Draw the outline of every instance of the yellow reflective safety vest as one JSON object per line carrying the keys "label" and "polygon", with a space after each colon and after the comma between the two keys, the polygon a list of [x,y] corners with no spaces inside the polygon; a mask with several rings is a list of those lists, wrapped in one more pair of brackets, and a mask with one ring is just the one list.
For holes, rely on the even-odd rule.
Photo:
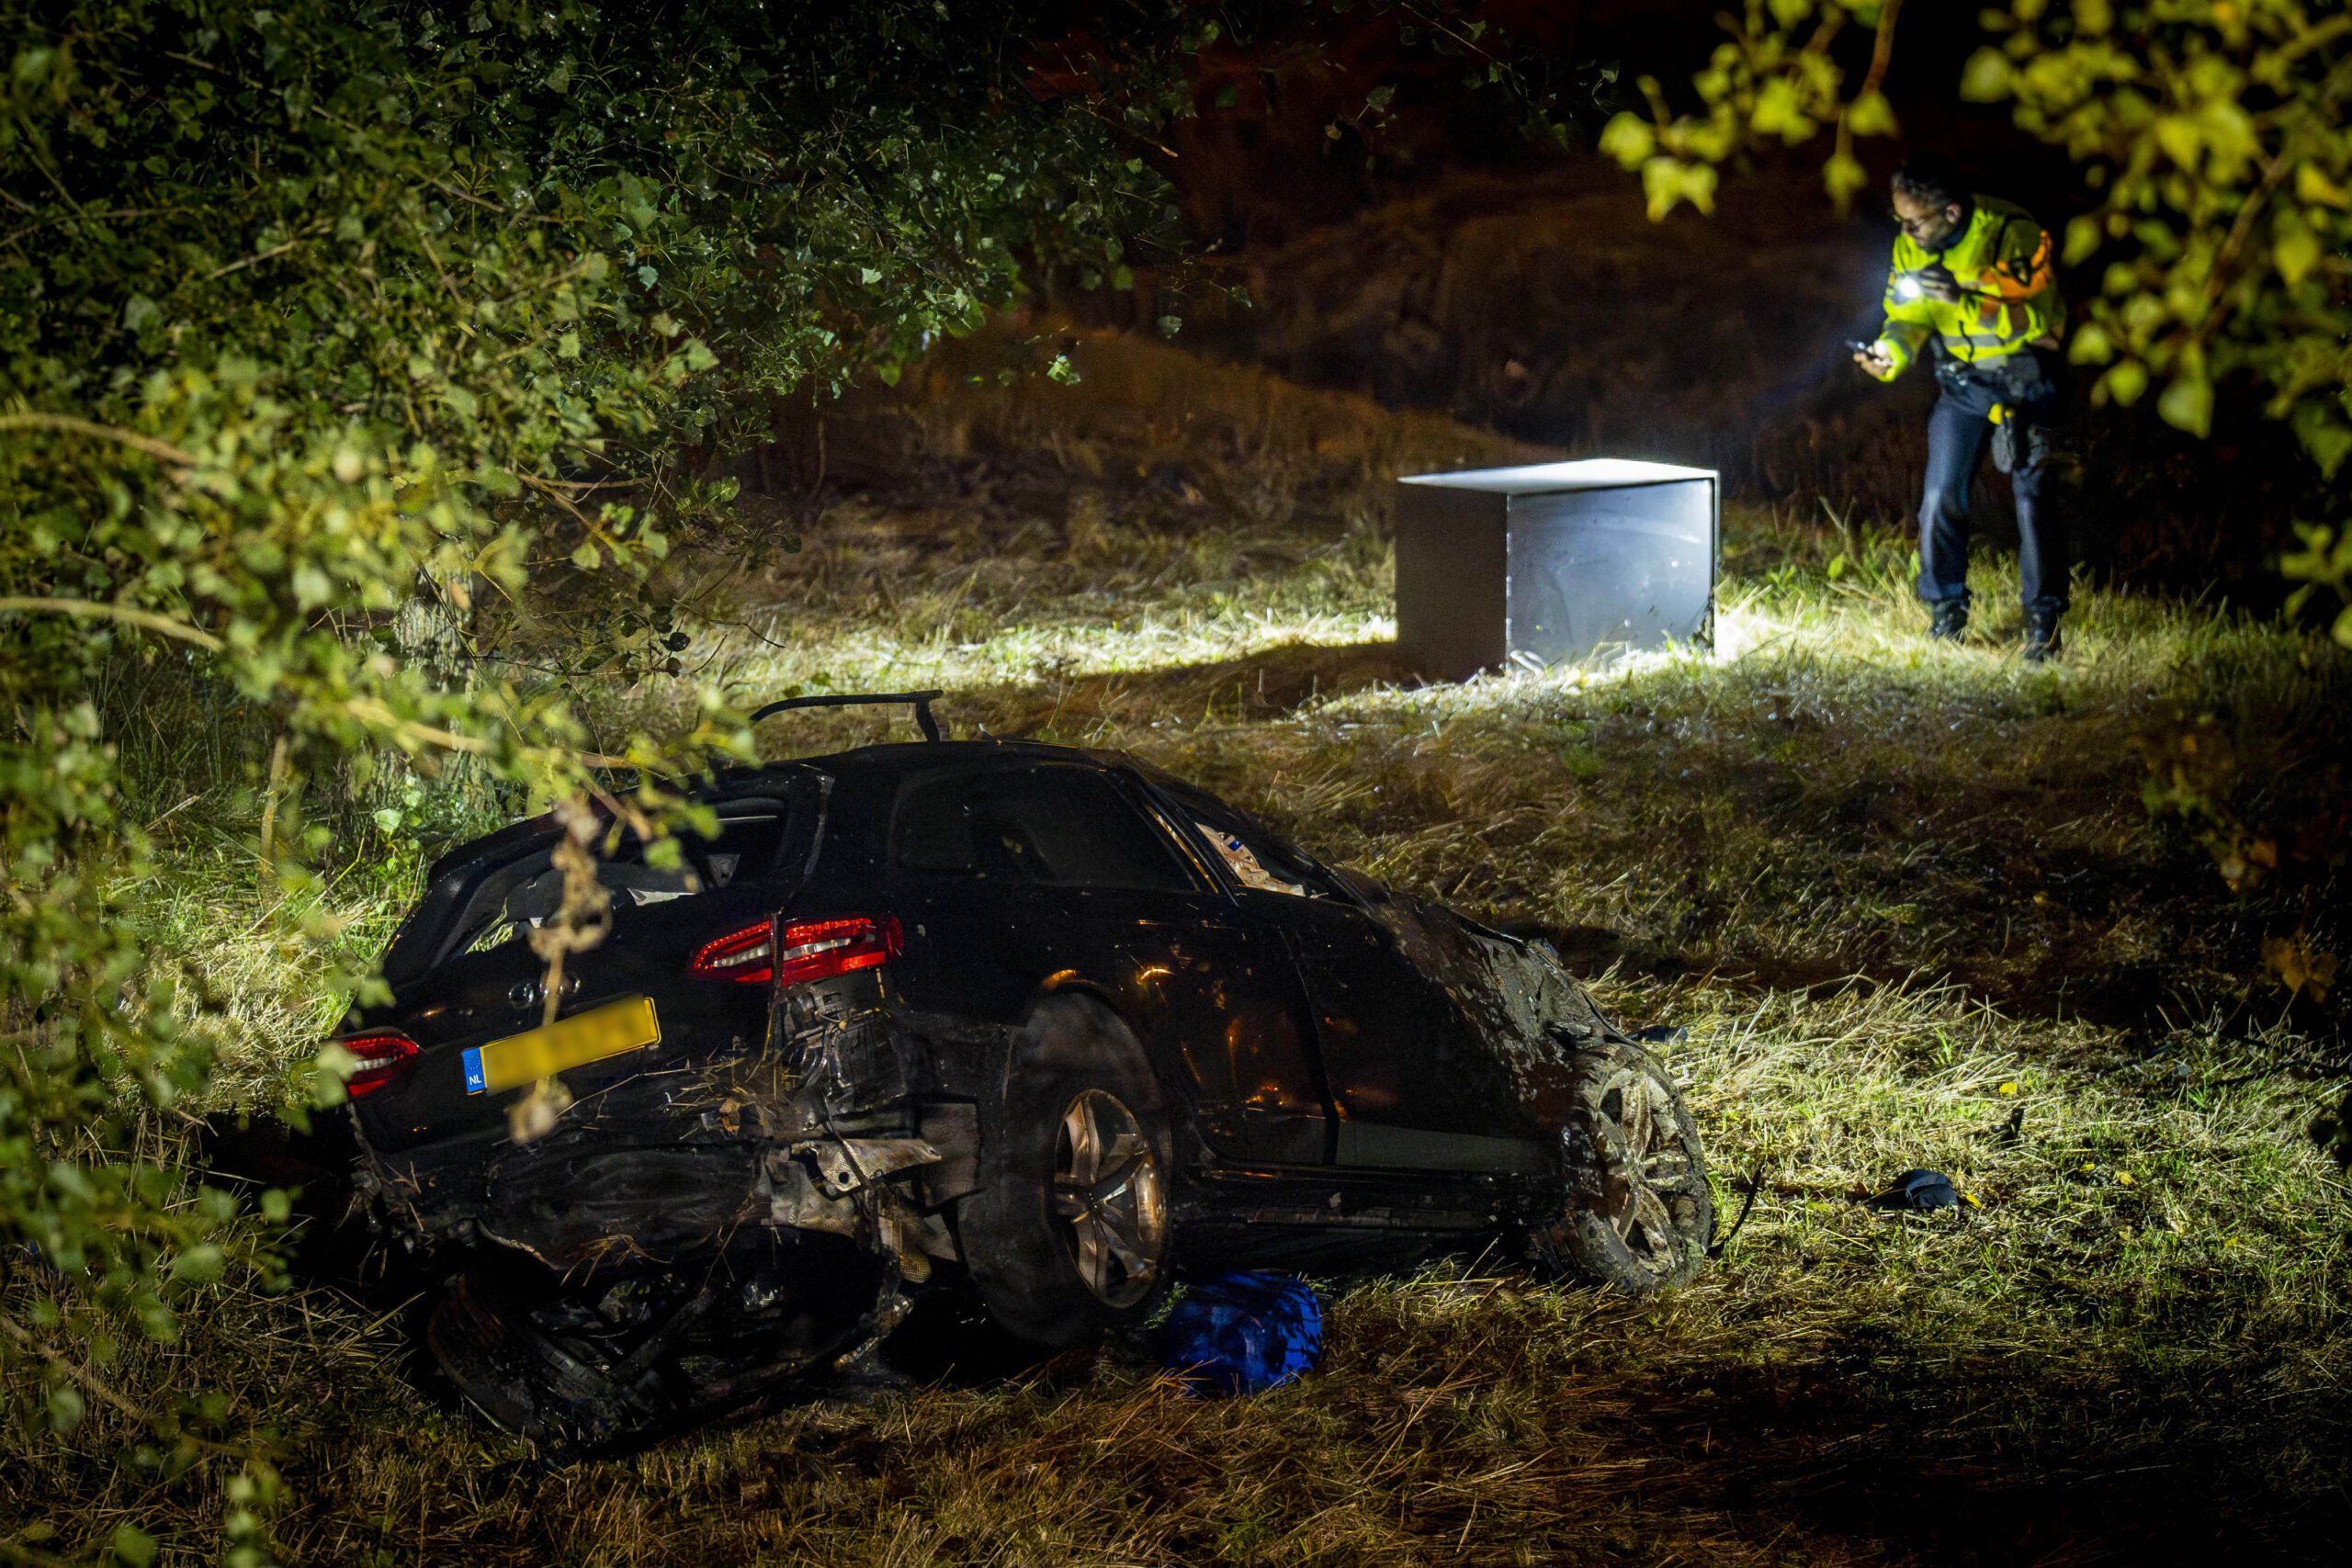
{"label": "yellow reflective safety vest", "polygon": [[[1886,324],[1878,344],[1892,364],[1886,380],[1900,375],[1921,353],[1933,333],[1954,359],[1972,364],[2003,360],[2036,344],[2055,347],[2064,324],[2064,307],[2056,285],[2052,240],[2030,214],[2013,203],[1978,196],[1966,228],[1940,252],[1928,252],[1904,232],[1894,242],[1885,299]],[[1953,274],[1963,294],[1956,302],[1933,299],[1919,291],[1916,274],[1939,260]]]}

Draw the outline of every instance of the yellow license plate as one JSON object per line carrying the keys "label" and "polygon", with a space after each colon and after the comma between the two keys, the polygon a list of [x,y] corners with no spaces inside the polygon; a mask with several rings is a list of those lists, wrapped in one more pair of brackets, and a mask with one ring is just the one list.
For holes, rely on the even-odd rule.
{"label": "yellow license plate", "polygon": [[548,1025],[463,1052],[462,1062],[469,1095],[514,1088],[560,1072],[657,1044],[662,1037],[654,1002],[639,996],[607,1004]]}

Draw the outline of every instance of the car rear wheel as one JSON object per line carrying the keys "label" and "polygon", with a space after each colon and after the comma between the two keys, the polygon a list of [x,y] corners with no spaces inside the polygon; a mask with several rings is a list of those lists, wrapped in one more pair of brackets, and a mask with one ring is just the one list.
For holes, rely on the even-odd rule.
{"label": "car rear wheel", "polygon": [[1532,1236],[1537,1259],[1563,1277],[1645,1298],[1665,1286],[1688,1282],[1703,1269],[1714,1228],[1713,1202],[1702,1144],[1685,1099],[1657,1055],[1628,1041],[1577,1052],[1571,1061],[1571,1109],[1561,1131],[1566,1196],[1562,1217]]}
{"label": "car rear wheel", "polygon": [[956,1220],[961,1247],[978,1292],[1001,1325],[1022,1338],[1055,1348],[1082,1344],[1148,1313],[1166,1283],[1172,1145],[1163,1096],[1136,1038],[1108,1008],[1090,997],[1066,994],[1047,998],[1014,1043],[998,1100],[984,1107],[978,1187],[959,1203]]}

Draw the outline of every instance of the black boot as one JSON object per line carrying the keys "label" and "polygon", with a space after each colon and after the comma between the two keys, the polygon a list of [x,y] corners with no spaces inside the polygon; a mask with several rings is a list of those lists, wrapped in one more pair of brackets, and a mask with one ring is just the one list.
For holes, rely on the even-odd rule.
{"label": "black boot", "polygon": [[1961,638],[1968,624],[1969,614],[1967,600],[1963,597],[1954,597],[1930,603],[1931,620],[1928,634],[1932,639],[1955,641]]}
{"label": "black boot", "polygon": [[2026,610],[2024,657],[2027,662],[2038,664],[2047,661],[2060,652],[2062,644],[2058,625],[2062,613],[2059,609],[2036,607]]}

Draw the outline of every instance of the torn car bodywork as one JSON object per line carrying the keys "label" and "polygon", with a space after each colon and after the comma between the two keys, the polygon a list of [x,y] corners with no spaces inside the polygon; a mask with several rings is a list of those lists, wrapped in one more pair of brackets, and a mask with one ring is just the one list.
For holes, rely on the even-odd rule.
{"label": "torn car bodywork", "polygon": [[425,1337],[436,1360],[478,1407],[561,1452],[614,1446],[772,1392],[856,1378],[917,1298],[974,1288],[967,1203],[991,1174],[983,1128],[998,1126],[1043,1002],[1077,998],[1138,1054],[1155,1088],[1127,1098],[1166,1123],[1170,1267],[1390,1265],[1542,1233],[1573,1191],[1600,1192],[1575,1153],[1577,1053],[1624,1041],[1545,950],[1318,863],[1213,797],[1121,755],[997,742],[884,746],[723,776],[704,793],[721,830],[665,872],[622,841],[598,870],[614,905],[606,940],[574,960],[554,1012],[570,1021],[638,1007],[655,1023],[561,1073],[571,1099],[545,1135],[516,1143],[491,1083],[546,1011],[542,969],[524,935],[549,906],[550,823],[523,823],[446,857],[385,960],[392,1001],[355,1017],[350,1034],[407,1042],[413,1057],[354,1103],[360,1191],[375,1224],[446,1281]]}

